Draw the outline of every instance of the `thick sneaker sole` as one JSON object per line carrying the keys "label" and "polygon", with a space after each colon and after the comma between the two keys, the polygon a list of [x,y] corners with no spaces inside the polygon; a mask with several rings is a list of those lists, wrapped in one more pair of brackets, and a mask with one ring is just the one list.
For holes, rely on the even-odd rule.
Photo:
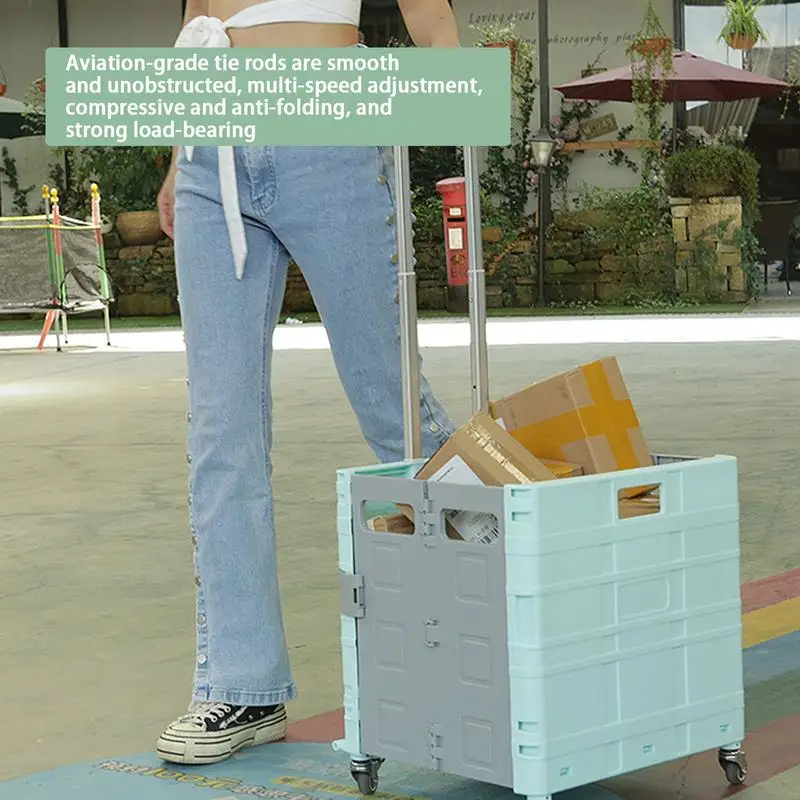
{"label": "thick sneaker sole", "polygon": [[156,752],[164,761],[181,764],[209,764],[221,762],[229,758],[241,749],[279,741],[286,737],[288,724],[286,709],[282,708],[271,716],[246,726],[238,726],[231,730],[211,733],[185,734],[167,728],[157,741]]}

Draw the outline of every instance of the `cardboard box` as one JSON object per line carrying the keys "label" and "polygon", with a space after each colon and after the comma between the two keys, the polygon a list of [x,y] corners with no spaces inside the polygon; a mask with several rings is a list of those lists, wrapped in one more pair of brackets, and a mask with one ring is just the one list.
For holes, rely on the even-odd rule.
{"label": "cardboard box", "polygon": [[[536,383],[490,404],[490,415],[528,450],[539,458],[575,463],[581,466],[585,474],[592,474],[651,466],[652,458],[616,359],[612,357],[596,361]],[[624,493],[631,497],[641,495],[653,487],[633,487]]]}
{"label": "cardboard box", "polygon": [[477,414],[452,434],[442,447],[424,464],[415,477],[421,480],[443,480],[467,484],[500,485],[532,482],[555,479],[554,474],[528,449],[502,428],[487,414]]}
{"label": "cardboard box", "polygon": [[576,477],[584,474],[583,468],[577,464],[567,462],[557,461],[549,459],[539,459],[554,475],[557,478],[561,478]]}
{"label": "cardboard box", "polygon": [[638,497],[621,498],[619,502],[619,513],[620,519],[625,519],[660,513],[660,498],[657,492]]}
{"label": "cardboard box", "polygon": [[413,534],[415,529],[412,521],[406,516],[402,514],[387,516],[377,516],[367,521],[367,527],[374,532],[386,532],[406,534]]}
{"label": "cardboard box", "polygon": [[[498,486],[557,479],[554,473],[486,414],[479,414],[472,417],[469,422],[457,430],[423,466],[415,477],[420,480],[451,482],[457,484]],[[493,515],[469,511],[454,510],[446,515],[447,536],[469,541],[489,543],[498,537],[497,522]],[[413,508],[398,504],[399,509],[413,521]]]}

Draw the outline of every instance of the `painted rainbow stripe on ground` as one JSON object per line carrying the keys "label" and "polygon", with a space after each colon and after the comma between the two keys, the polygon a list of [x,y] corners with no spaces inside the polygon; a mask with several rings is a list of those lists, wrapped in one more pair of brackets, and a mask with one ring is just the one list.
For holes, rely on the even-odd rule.
{"label": "painted rainbow stripe on ground", "polygon": [[749,687],[800,669],[800,568],[787,573],[746,585],[742,588],[743,611],[743,638],[745,673],[745,685]]}

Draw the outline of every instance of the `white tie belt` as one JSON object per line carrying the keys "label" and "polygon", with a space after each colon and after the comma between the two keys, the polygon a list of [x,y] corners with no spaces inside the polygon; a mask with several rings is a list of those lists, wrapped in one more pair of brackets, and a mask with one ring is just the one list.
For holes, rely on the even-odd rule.
{"label": "white tie belt", "polygon": [[[247,247],[244,223],[242,219],[236,178],[234,150],[232,146],[219,146],[218,151],[218,166],[222,206],[230,238],[236,275],[239,280],[243,277],[247,251]],[[193,19],[184,27],[175,43],[175,47],[199,48],[204,47],[231,47],[231,41],[228,36],[226,23],[217,18],[200,16]],[[194,146],[185,146],[185,154],[188,161],[193,160]]]}

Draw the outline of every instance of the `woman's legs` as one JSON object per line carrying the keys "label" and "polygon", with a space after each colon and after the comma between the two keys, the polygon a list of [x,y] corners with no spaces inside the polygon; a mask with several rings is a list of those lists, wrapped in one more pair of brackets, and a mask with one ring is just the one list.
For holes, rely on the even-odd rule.
{"label": "woman's legs", "polygon": [[[242,212],[246,222],[249,255],[242,282],[236,279],[220,196],[216,149],[197,148],[191,165],[182,160],[176,191],[176,258],[189,372],[189,431],[190,499],[198,589],[197,650],[194,700],[213,703],[169,725],[156,746],[163,758],[182,763],[208,763],[228,757],[237,747],[281,738],[287,722],[282,703],[295,696],[281,617],[270,479],[271,407],[270,381],[271,341],[284,292],[288,249],[303,269],[330,336],[335,363],[366,439],[383,462],[403,459],[403,426],[394,203],[382,151],[375,148],[237,148],[237,178]],[[429,456],[454,428],[423,378],[422,385],[423,450]]]}
{"label": "woman's legs", "polygon": [[156,745],[161,757],[183,763],[206,763],[224,758],[240,745],[279,738],[285,733],[285,710],[276,707],[295,696],[283,628],[278,583],[271,483],[271,408],[270,377],[273,333],[283,300],[288,256],[273,234],[258,219],[251,204],[251,177],[237,152],[237,175],[242,211],[246,221],[249,256],[243,280],[236,279],[220,197],[216,149],[197,148],[191,164],[182,159],[176,187],[175,223],[177,272],[189,376],[188,454],[190,478],[190,518],[195,550],[197,597],[197,653],[193,700],[225,703],[171,724]]}
{"label": "woman's legs", "polygon": [[[381,461],[399,461],[404,457],[403,442],[402,375],[394,192],[391,185],[393,176],[387,151],[373,147],[266,148],[250,152],[255,171],[269,170],[275,174],[276,201],[265,213],[265,219],[303,272],[327,330],[339,376],[368,443]],[[454,427],[423,375],[421,379],[422,454],[429,456],[446,440]]]}

